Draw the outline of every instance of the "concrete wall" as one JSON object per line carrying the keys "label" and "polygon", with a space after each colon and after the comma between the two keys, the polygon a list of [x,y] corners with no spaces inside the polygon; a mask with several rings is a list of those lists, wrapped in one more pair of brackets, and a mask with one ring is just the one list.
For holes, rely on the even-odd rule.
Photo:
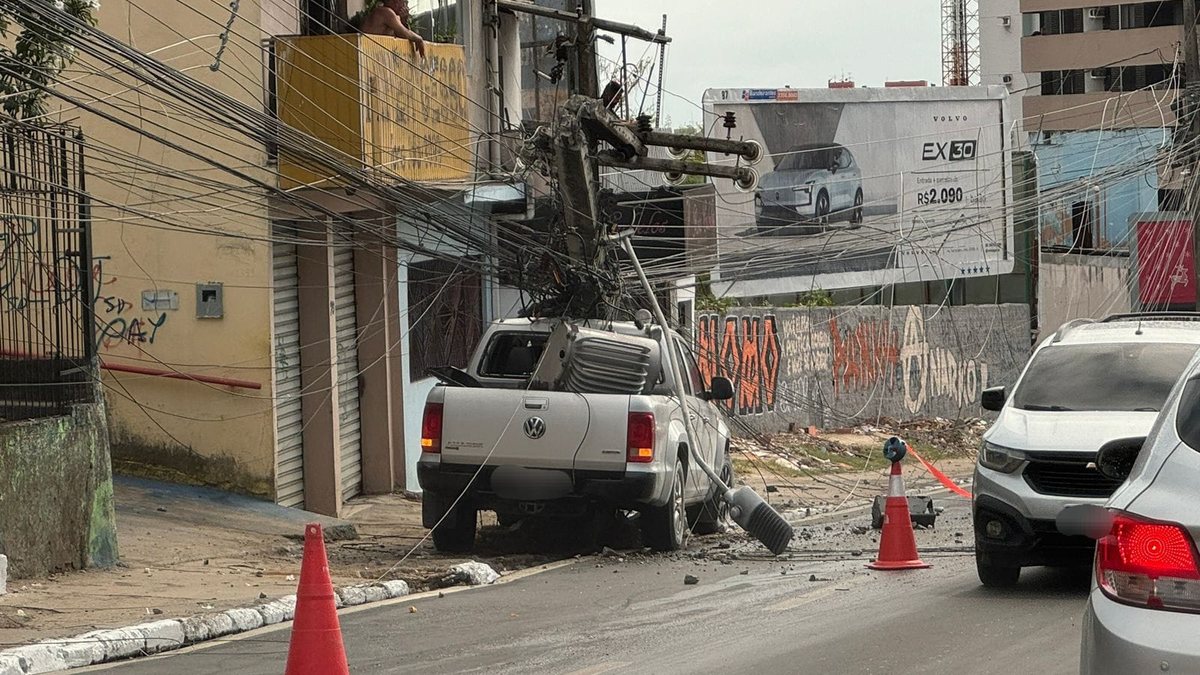
{"label": "concrete wall", "polygon": [[1039,263],[1038,291],[1039,341],[1048,338],[1065,322],[1078,318],[1098,319],[1109,314],[1131,311],[1131,273],[1130,258],[1122,256],[1094,256],[1067,254],[1042,253]]}
{"label": "concrete wall", "polygon": [[795,308],[738,308],[724,316],[705,314],[697,316],[697,354],[704,376],[722,375],[733,380],[737,393],[730,410],[759,431],[782,431],[790,425],[838,426],[882,416],[903,419],[983,415],[978,403],[982,388],[1013,382],[1030,353],[1027,304],[1005,304],[986,306],[934,306]]}
{"label": "concrete wall", "polygon": [[48,573],[94,566],[110,566],[118,560],[111,472],[103,404],[77,405],[72,415],[0,424],[0,553],[9,556],[9,575],[18,578],[42,576]]}

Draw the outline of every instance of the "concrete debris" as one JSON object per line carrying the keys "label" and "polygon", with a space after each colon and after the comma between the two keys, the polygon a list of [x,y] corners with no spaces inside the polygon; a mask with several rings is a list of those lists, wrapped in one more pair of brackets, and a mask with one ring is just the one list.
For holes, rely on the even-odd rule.
{"label": "concrete debris", "polygon": [[487,564],[474,561],[468,561],[451,567],[447,576],[442,579],[442,586],[450,586],[464,584],[473,586],[490,584],[501,578],[499,574]]}
{"label": "concrete debris", "polygon": [[684,585],[695,585],[699,583],[699,578],[693,575],[689,574],[684,576]]}
{"label": "concrete debris", "polygon": [[416,607],[414,606],[410,606],[409,608],[409,612],[410,614],[414,614],[418,611]]}

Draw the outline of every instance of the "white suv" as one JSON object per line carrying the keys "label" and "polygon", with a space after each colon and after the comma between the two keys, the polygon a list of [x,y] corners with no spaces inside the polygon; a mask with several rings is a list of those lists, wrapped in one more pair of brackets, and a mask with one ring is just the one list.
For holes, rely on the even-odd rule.
{"label": "white suv", "polygon": [[973,506],[977,571],[983,585],[1001,587],[1016,584],[1022,567],[1043,565],[1064,566],[1090,564],[1095,543],[1086,537],[1059,534],[1054,521],[1062,509],[1073,504],[1104,504],[1121,483],[1095,470],[1098,449],[1111,441],[1147,435],[1172,388],[1200,346],[1200,314],[1128,314],[1110,316],[1101,321],[1077,320],[1066,324],[1036,349],[1010,394],[1003,386],[984,391],[981,405],[1000,414],[984,436],[975,475]]}

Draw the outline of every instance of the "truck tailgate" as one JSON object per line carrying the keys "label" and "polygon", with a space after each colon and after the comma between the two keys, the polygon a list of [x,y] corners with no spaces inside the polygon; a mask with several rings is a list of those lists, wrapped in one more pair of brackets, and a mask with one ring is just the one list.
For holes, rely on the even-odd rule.
{"label": "truck tailgate", "polygon": [[450,387],[446,389],[444,402],[442,462],[463,464],[512,465],[535,468],[573,469],[576,453],[587,435],[590,422],[590,408],[584,396],[567,392],[529,391],[483,388]]}

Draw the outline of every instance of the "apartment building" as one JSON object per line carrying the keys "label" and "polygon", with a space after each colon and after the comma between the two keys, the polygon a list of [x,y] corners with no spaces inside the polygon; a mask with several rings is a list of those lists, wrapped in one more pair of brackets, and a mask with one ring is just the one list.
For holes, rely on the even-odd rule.
{"label": "apartment building", "polygon": [[1157,210],[1170,193],[1165,158],[1175,117],[1173,105],[1182,72],[1180,44],[1183,37],[1182,4],[1177,0],[1104,5],[1076,0],[980,0],[981,71],[984,83],[1007,85],[1011,96],[1010,109],[1017,111],[1011,132],[1015,146],[1031,148],[1038,160],[1039,218],[1042,249],[1097,253],[1129,250],[1131,217],[1136,213]]}

